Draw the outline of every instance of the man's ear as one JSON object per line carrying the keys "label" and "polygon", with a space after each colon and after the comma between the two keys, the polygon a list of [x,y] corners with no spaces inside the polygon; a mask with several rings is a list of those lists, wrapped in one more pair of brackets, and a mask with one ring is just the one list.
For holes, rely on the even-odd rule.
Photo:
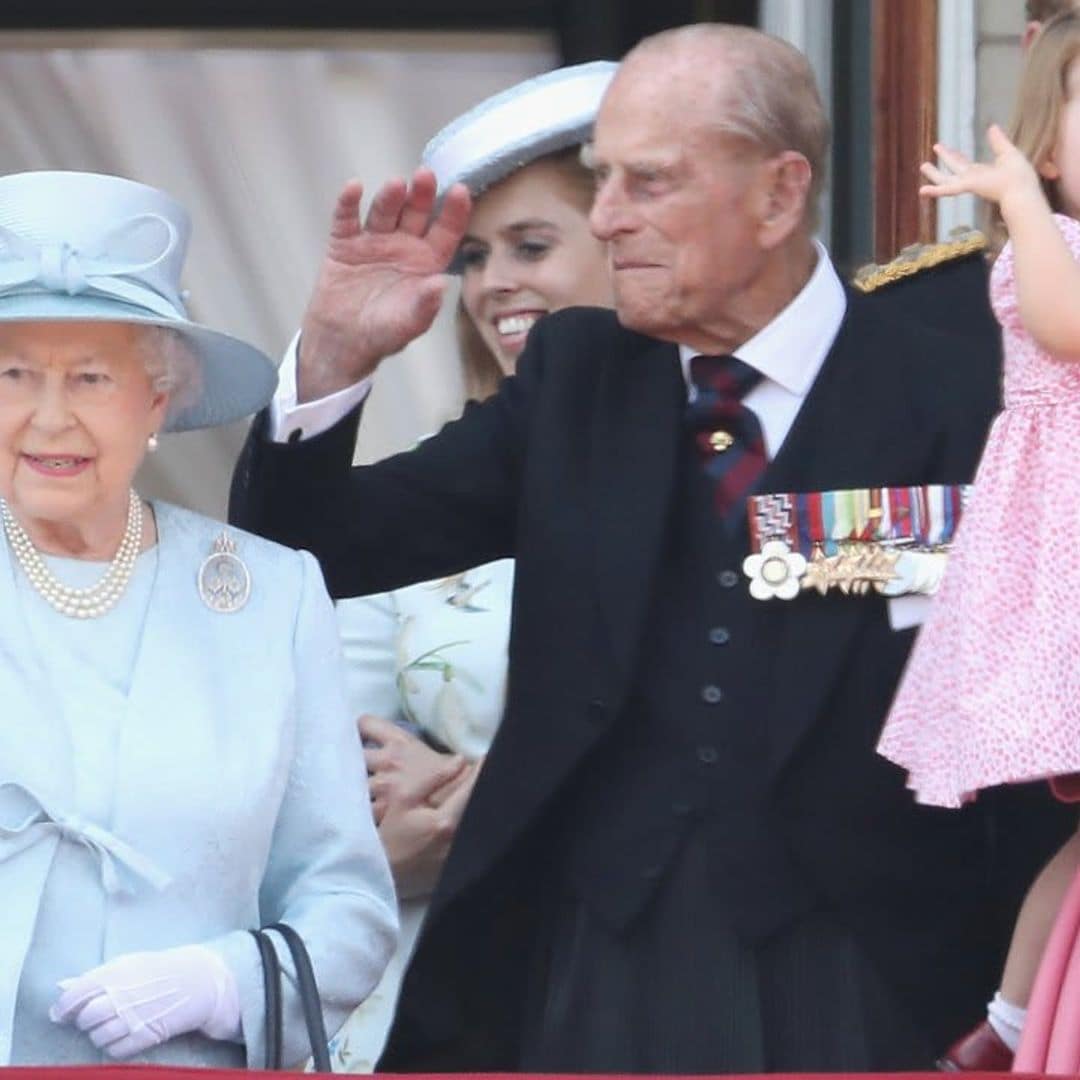
{"label": "man's ear", "polygon": [[1026,23],[1021,39],[1021,47],[1022,53],[1026,54],[1031,45],[1042,29],[1043,23],[1039,21],[1030,21]]}
{"label": "man's ear", "polygon": [[795,151],[785,151],[766,162],[763,188],[764,202],[761,220],[761,236],[764,247],[771,248],[777,246],[789,237],[804,221],[812,178],[811,166],[806,157]]}

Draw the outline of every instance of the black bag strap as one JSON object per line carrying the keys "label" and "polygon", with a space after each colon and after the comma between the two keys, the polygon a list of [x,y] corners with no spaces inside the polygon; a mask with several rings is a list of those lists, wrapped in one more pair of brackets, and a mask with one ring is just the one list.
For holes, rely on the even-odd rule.
{"label": "black bag strap", "polygon": [[265,1039],[264,1070],[277,1070],[282,1068],[283,1046],[282,1040],[283,1012],[281,993],[281,977],[280,964],[272,942],[261,930],[251,930],[260,956],[263,978],[265,1009]]}
{"label": "black bag strap", "polygon": [[278,922],[265,927],[264,931],[275,930],[283,938],[292,956],[297,978],[297,985],[312,1052],[313,1067],[315,1072],[332,1072],[328,1043],[319,994],[310,957],[301,937],[290,925]]}

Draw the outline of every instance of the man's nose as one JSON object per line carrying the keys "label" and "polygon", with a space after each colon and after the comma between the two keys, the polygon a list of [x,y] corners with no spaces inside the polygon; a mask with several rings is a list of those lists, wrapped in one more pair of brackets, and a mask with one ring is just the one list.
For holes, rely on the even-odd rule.
{"label": "man's nose", "polygon": [[625,210],[623,201],[612,183],[606,181],[597,187],[589,216],[589,227],[594,236],[603,243],[611,240],[617,233],[626,229]]}

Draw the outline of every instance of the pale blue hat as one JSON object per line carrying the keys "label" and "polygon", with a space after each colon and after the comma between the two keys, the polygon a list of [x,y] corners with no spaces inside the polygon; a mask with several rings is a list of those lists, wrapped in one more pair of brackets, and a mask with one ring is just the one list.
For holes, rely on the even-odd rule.
{"label": "pale blue hat", "polygon": [[277,384],[276,369],[268,357],[252,345],[189,321],[178,284],[190,233],[189,216],[177,202],[160,190],[117,176],[77,172],[27,172],[0,177],[0,321],[81,320],[139,323],[178,331],[201,365],[198,399],[171,412],[164,429],[177,431],[216,426],[250,415],[269,403]]}
{"label": "pale blue hat", "polygon": [[608,61],[596,61],[562,68],[531,78],[487,99],[452,121],[431,139],[423,151],[421,161],[435,173],[440,196],[455,182],[464,182],[474,196],[538,158],[589,140],[602,97],[618,65]]}

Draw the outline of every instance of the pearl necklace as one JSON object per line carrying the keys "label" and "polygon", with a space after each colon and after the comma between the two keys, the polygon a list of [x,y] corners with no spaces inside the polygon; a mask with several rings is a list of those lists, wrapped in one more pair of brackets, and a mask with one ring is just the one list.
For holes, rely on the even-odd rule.
{"label": "pearl necklace", "polygon": [[10,547],[33,588],[57,611],[67,617],[85,619],[103,615],[116,605],[130,581],[141,546],[143,519],[143,505],[136,493],[131,491],[126,529],[117,552],[105,573],[94,585],[87,588],[75,588],[63,585],[49,569],[24,528],[15,519],[5,501],[0,498],[0,517]]}

